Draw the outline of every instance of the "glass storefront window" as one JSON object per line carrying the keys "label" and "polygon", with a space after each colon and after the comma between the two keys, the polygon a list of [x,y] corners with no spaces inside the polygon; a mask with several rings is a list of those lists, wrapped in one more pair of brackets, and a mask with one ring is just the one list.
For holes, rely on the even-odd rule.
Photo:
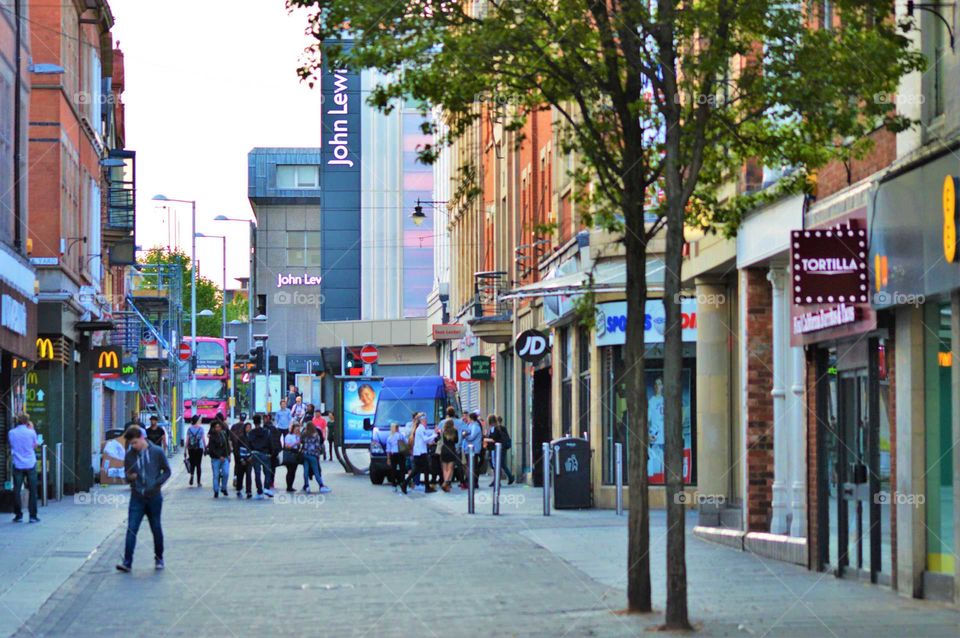
{"label": "glass storefront window", "polygon": [[[603,433],[602,470],[604,484],[613,484],[615,480],[615,443],[623,444],[624,484],[628,484],[627,469],[629,462],[629,437],[626,387],[625,380],[624,348],[620,346],[610,346],[601,348],[602,372],[602,423]],[[663,378],[662,360],[649,357],[646,361],[646,387],[648,403],[648,424],[649,434],[648,475],[651,486],[664,484],[663,459],[664,440],[663,431]],[[693,484],[695,462],[693,444],[695,433],[693,418],[695,411],[693,381],[695,372],[692,365],[685,365],[682,374],[682,424],[684,444],[684,461],[683,465],[684,483]]]}
{"label": "glass storefront window", "polygon": [[952,399],[952,338],[951,333],[952,313],[949,303],[927,303],[924,308],[925,340],[925,488],[927,567],[928,571],[953,574],[954,569],[953,524]]}

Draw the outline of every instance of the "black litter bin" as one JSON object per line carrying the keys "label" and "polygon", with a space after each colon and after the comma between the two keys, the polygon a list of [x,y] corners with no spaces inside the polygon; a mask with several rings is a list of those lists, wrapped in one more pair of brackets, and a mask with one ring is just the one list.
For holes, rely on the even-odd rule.
{"label": "black litter bin", "polygon": [[593,507],[591,488],[591,449],[588,441],[582,438],[569,437],[553,440],[551,446],[553,453],[553,471],[554,505],[555,509],[583,509]]}

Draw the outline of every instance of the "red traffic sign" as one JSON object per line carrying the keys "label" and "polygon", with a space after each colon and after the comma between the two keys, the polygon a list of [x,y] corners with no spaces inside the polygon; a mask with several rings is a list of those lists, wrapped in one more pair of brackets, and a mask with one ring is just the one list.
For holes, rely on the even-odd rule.
{"label": "red traffic sign", "polygon": [[373,364],[377,362],[378,358],[378,350],[376,346],[371,344],[368,344],[363,346],[360,352],[360,357],[364,364]]}
{"label": "red traffic sign", "polygon": [[178,356],[181,361],[186,361],[190,359],[191,355],[191,346],[185,342],[182,342],[179,346]]}

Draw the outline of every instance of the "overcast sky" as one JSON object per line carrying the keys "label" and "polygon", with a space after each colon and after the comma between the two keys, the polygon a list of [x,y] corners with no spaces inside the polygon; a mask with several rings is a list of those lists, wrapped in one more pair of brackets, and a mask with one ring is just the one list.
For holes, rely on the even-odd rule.
{"label": "overcast sky", "polygon": [[[142,248],[179,242],[189,254],[190,205],[180,206],[170,215],[151,198],[159,193],[171,198],[197,201],[197,232],[228,235],[227,288],[238,287],[233,277],[247,275],[247,224],[212,221],[219,214],[250,219],[252,213],[247,197],[247,153],[256,146],[317,146],[320,142],[320,94],[300,82],[295,72],[309,38],[304,34],[306,14],[288,15],[283,0],[109,0],[115,17],[114,37],[125,54],[127,148],[137,151],[137,242]],[[201,274],[221,283],[221,240],[197,239]]]}

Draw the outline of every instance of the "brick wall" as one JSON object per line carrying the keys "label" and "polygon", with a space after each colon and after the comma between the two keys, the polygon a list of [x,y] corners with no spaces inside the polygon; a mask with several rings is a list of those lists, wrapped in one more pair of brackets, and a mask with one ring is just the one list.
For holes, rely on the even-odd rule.
{"label": "brick wall", "polygon": [[771,394],[773,382],[772,315],[772,288],[766,277],[767,269],[745,269],[746,345],[746,386],[747,390],[746,427],[747,496],[746,509],[748,531],[769,531],[774,473],[773,440],[773,402]]}
{"label": "brick wall", "polygon": [[816,197],[822,199],[852,184],[857,182],[890,165],[896,159],[896,135],[889,131],[881,129],[868,136],[873,142],[874,146],[864,158],[852,160],[849,164],[849,178],[847,166],[840,162],[831,162],[817,172]]}

